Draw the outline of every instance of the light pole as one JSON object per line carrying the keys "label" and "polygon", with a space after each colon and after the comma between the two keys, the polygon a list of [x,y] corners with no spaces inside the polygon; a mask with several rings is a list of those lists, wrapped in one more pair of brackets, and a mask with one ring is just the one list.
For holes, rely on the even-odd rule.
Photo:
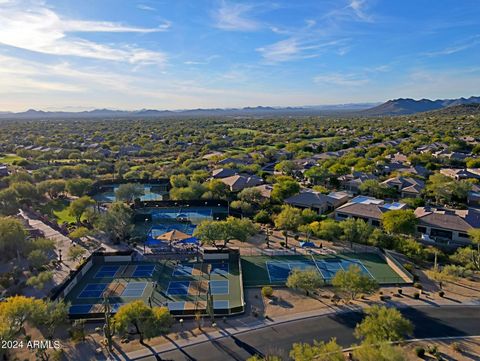
{"label": "light pole", "polygon": [[207,268],[208,280],[207,302],[208,313],[210,314],[212,324],[213,328],[215,324],[214,314],[213,301],[213,297],[211,289],[211,275],[212,265],[208,264]]}
{"label": "light pole", "polygon": [[148,219],[149,218],[145,218],[145,228],[147,231],[147,236],[144,241],[143,250],[144,255],[146,252],[146,243],[148,235],[147,225]]}

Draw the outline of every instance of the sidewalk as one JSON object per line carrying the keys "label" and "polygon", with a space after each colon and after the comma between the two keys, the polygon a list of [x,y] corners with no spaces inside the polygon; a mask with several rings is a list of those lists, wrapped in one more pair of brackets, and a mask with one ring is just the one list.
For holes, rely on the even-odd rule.
{"label": "sidewalk", "polygon": [[[69,248],[75,243],[70,239],[41,221],[30,216],[22,210],[20,212],[20,216],[26,220],[30,226],[43,232],[46,238],[55,241],[56,247],[54,251],[57,259],[61,250],[62,262],[53,272],[53,282],[49,283],[44,290],[47,294],[51,288],[60,284],[69,276],[71,270],[75,269],[78,263],[70,261],[67,257]],[[76,245],[76,247],[81,247],[80,245]]]}

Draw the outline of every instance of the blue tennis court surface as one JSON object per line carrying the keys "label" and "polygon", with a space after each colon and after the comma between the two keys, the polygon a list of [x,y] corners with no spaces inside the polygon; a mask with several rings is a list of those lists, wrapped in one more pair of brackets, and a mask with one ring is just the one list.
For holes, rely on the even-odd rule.
{"label": "blue tennis court surface", "polygon": [[371,277],[374,278],[365,266],[359,260],[349,260],[341,258],[335,258],[333,259],[326,259],[311,261],[267,261],[266,264],[270,280],[273,283],[285,282],[293,269],[302,269],[300,270],[314,269],[318,271],[325,280],[331,280],[339,270],[347,270],[351,265],[355,265],[359,267],[362,273]]}
{"label": "blue tennis court surface", "polygon": [[171,281],[168,286],[166,294],[171,295],[179,295],[184,296],[188,295],[188,290],[190,285],[190,281]]}
{"label": "blue tennis court surface", "polygon": [[183,301],[176,301],[172,302],[168,302],[167,304],[167,308],[170,310],[168,311],[183,311],[185,307],[185,302]]}
{"label": "blue tennis court surface", "polygon": [[312,268],[316,269],[315,268],[315,264],[311,261],[291,261],[287,262],[283,261],[268,261],[266,263],[268,272],[271,282],[285,282],[293,269],[299,269],[304,270]]}
{"label": "blue tennis court surface", "polygon": [[78,298],[100,298],[102,294],[107,286],[107,284],[105,283],[98,283],[94,284],[87,284],[83,290],[79,295]]}
{"label": "blue tennis court surface", "polygon": [[188,276],[192,275],[193,271],[193,266],[180,264],[181,265],[176,266],[173,272],[173,276],[182,277]]}
{"label": "blue tennis court surface", "polygon": [[211,294],[213,295],[228,294],[229,292],[229,281],[227,280],[211,280],[210,283]]}
{"label": "blue tennis court surface", "polygon": [[138,265],[132,275],[132,277],[152,277],[153,273],[154,273],[155,267],[154,265]]}
{"label": "blue tennis court surface", "polygon": [[216,309],[229,309],[229,301],[227,300],[214,300],[213,303],[213,308]]}
{"label": "blue tennis court surface", "polygon": [[211,263],[212,269],[211,267],[211,272],[212,276],[214,274],[218,275],[227,276],[229,272],[229,267],[228,263],[224,262],[220,262],[218,263]]}
{"label": "blue tennis court surface", "polygon": [[119,268],[119,266],[113,265],[105,265],[100,268],[97,273],[96,273],[94,278],[113,278],[116,274]]}
{"label": "blue tennis court surface", "polygon": [[356,260],[335,259],[333,260],[316,260],[317,266],[323,278],[327,280],[331,280],[339,270],[347,270],[350,266],[354,265],[359,267],[362,273],[369,276],[373,278],[371,274],[361,262]]}
{"label": "blue tennis court surface", "polygon": [[70,314],[88,314],[91,309],[93,305],[89,304],[77,304],[79,305],[74,305],[70,306],[69,311]]}
{"label": "blue tennis court surface", "polygon": [[128,283],[121,296],[124,297],[140,297],[142,296],[147,285],[147,283],[145,282],[131,282],[129,283]]}

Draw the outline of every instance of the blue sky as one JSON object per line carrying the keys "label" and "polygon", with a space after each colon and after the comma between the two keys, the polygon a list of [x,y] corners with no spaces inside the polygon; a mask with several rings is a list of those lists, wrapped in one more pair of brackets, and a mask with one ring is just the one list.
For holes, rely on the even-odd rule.
{"label": "blue sky", "polygon": [[396,97],[441,98],[480,95],[480,2],[476,0],[311,0],[243,1],[211,0],[84,0],[80,1],[0,0],[0,110],[22,111],[29,108],[79,110],[96,108],[139,109],[143,108],[180,109],[203,107],[292,106],[384,101]]}

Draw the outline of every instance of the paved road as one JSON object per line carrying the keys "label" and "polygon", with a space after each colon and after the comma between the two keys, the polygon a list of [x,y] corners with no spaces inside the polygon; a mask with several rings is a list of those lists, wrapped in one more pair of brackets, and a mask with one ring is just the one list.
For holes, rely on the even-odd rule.
{"label": "paved road", "polygon": [[[332,337],[336,337],[338,342],[346,347],[356,341],[352,335],[355,325],[361,320],[362,316],[358,311],[328,316],[320,316],[304,320],[294,321],[226,337],[216,340],[186,347],[161,354],[156,358],[152,356],[140,359],[144,361],[163,360],[206,360],[210,361],[245,360],[253,354],[277,354],[287,359],[289,350],[293,342],[310,342],[314,339],[321,340],[327,340]],[[440,307],[429,307],[407,308],[401,312],[415,324],[414,338],[480,335],[480,306],[444,306]]]}

